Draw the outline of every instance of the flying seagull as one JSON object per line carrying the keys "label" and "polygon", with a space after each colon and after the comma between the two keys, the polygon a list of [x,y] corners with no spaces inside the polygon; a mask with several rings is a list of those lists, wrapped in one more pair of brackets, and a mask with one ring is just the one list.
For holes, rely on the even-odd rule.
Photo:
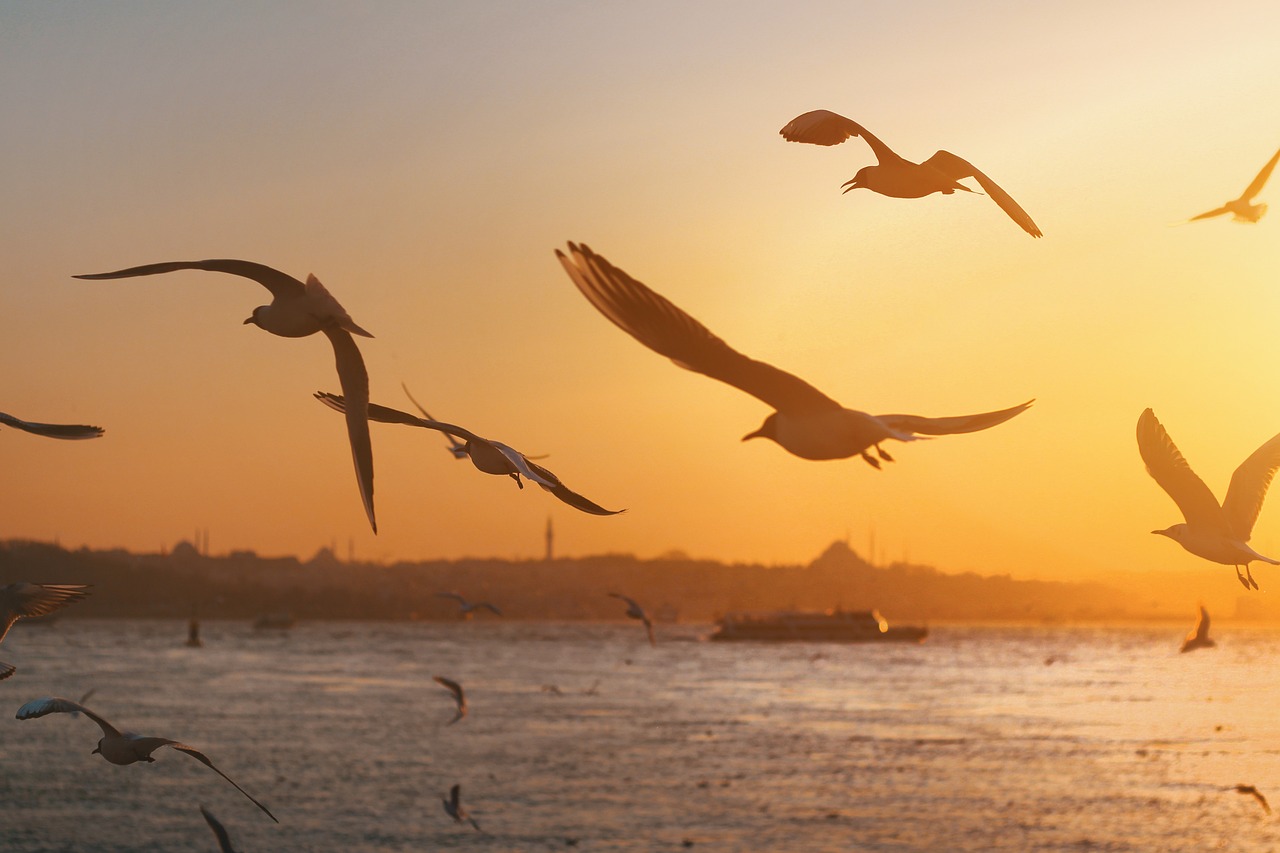
{"label": "flying seagull", "polygon": [[445,810],[456,822],[461,823],[465,821],[470,823],[477,831],[483,832],[478,824],[460,804],[460,785],[455,783],[452,787],[448,798],[441,798]]}
{"label": "flying seagull", "polygon": [[232,846],[229,834],[220,821],[209,811],[202,805],[200,810],[206,821],[217,839],[221,853],[238,853]]}
{"label": "flying seagull", "polygon": [[780,134],[788,141],[830,146],[839,144],[854,136],[863,138],[877,158],[878,165],[862,167],[852,179],[844,184],[844,192],[859,188],[866,188],[883,195],[900,198],[920,198],[936,192],[951,194],[957,191],[974,192],[958,180],[972,177],[1009,217],[1033,237],[1041,237],[1042,233],[1031,218],[1016,201],[986,175],[964,159],[941,149],[922,163],[913,163],[899,156],[880,140],[856,122],[828,110],[814,110],[796,117],[780,130]]}
{"label": "flying seagull", "polygon": [[642,607],[634,600],[624,595],[617,593],[608,593],[609,596],[622,600],[628,605],[625,615],[629,618],[638,620],[643,622],[651,646],[656,646],[656,642],[651,620]]}
{"label": "flying seagull", "polygon": [[[87,596],[88,584],[43,584],[19,582],[0,587],[0,642],[4,639],[12,625],[20,618],[44,616],[61,609]],[[0,661],[0,681],[14,675],[15,667]]]}
{"label": "flying seagull", "polygon": [[68,440],[80,440],[101,437],[105,431],[98,426],[49,424],[25,421],[4,413],[0,413],[0,423],[26,432],[45,437]]}
{"label": "flying seagull", "polygon": [[448,598],[456,601],[460,607],[460,615],[464,618],[469,618],[476,610],[483,609],[487,609],[496,615],[501,616],[503,615],[500,609],[488,602],[479,602],[471,603],[463,596],[455,592],[439,592],[436,597]]}
{"label": "flying seagull", "polygon": [[[375,404],[367,404],[368,420],[427,428],[463,439],[465,449],[475,467],[484,473],[509,476],[522,488],[521,474],[570,506],[592,515],[614,515],[626,510],[610,511],[566,487],[555,474],[508,445],[481,437],[461,427],[418,417],[402,411]],[[347,412],[346,402],[342,396],[317,391],[314,396],[324,404],[340,412]]]}
{"label": "flying seagull", "polygon": [[1150,407],[1142,412],[1137,424],[1137,440],[1140,454],[1148,472],[1176,503],[1186,521],[1151,533],[1170,537],[1192,554],[1217,563],[1234,566],[1239,580],[1246,588],[1259,589],[1247,566],[1254,559],[1278,566],[1280,561],[1261,555],[1247,544],[1272,478],[1280,464],[1280,433],[1267,441],[1238,467],[1232,477],[1225,500],[1220,505],[1208,487],[1192,470],[1152,411]]}
{"label": "flying seagull", "polygon": [[737,352],[691,316],[584,245],[569,243],[569,254],[555,253],[580,292],[608,319],[643,344],[685,368],[732,385],[772,406],[776,411],[767,417],[761,427],[742,439],[769,438],[794,455],[811,460],[841,459],[859,455],[869,464],[879,469],[881,463],[868,452],[873,446],[881,460],[893,460],[879,445],[889,439],[907,442],[926,436],[973,432],[993,427],[1025,411],[1033,401],[1003,410],[965,416],[934,418],[903,414],[873,415],[844,407],[798,377]]}
{"label": "flying seagull", "polygon": [[251,279],[266,287],[273,297],[269,305],[256,307],[244,323],[256,325],[273,334],[285,337],[304,337],[322,331],[333,345],[339,379],[345,396],[353,402],[347,417],[347,428],[357,480],[365,510],[373,530],[377,531],[373,501],[373,460],[367,420],[364,416],[369,394],[368,376],[362,357],[352,335],[373,336],[357,324],[314,275],[309,275],[305,283],[265,265],[241,260],[212,259],[157,263],[105,273],[73,276],[80,279],[99,280],[145,276],[184,270],[201,270],[226,273]]}
{"label": "flying seagull", "polygon": [[1208,635],[1210,623],[1210,618],[1206,608],[1202,604],[1199,609],[1200,614],[1195,628],[1187,634],[1180,649],[1181,653],[1193,651],[1199,648],[1212,648],[1217,644]]}
{"label": "flying seagull", "polygon": [[1233,790],[1243,795],[1250,795],[1254,797],[1262,807],[1266,814],[1271,814],[1271,810],[1265,797],[1255,786],[1251,785],[1238,784],[1226,790]]}
{"label": "flying seagull", "polygon": [[104,734],[91,754],[101,754],[106,761],[118,765],[126,765],[138,762],[155,762],[151,755],[156,749],[167,746],[191,756],[219,774],[258,807],[274,821],[279,822],[269,810],[216,767],[207,756],[192,747],[173,740],[157,737],[148,737],[128,732],[122,733],[101,717],[83,705],[64,698],[51,697],[32,700],[23,705],[16,714],[16,719],[23,720],[41,717],[51,713],[82,713],[98,724]]}
{"label": "flying seagull", "polygon": [[452,725],[467,716],[468,710],[467,702],[462,686],[458,683],[450,679],[440,676],[433,676],[433,680],[441,685],[449,691],[452,695],[456,704],[456,716],[446,725]]}
{"label": "flying seagull", "polygon": [[1238,199],[1232,200],[1217,208],[1192,217],[1189,222],[1206,219],[1229,213],[1233,214],[1233,221],[1244,223],[1255,223],[1260,220],[1267,210],[1266,203],[1252,204],[1252,200],[1263,188],[1280,159],[1280,151],[1278,149]]}

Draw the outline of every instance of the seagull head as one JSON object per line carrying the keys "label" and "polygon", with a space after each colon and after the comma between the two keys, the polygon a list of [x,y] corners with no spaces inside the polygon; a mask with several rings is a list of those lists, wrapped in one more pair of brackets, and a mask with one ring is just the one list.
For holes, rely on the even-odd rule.
{"label": "seagull head", "polygon": [[252,324],[262,327],[260,320],[260,314],[269,307],[267,306],[259,306],[254,309],[250,317],[243,321],[243,324]]}
{"label": "seagull head", "polygon": [[744,436],[741,440],[746,441],[753,438],[768,438],[777,441],[777,436],[776,423],[777,413],[773,413],[766,418],[759,429]]}
{"label": "seagull head", "polygon": [[90,754],[101,754],[102,739],[100,739],[97,746],[92,750]]}
{"label": "seagull head", "polygon": [[848,191],[859,188],[869,188],[867,180],[870,170],[874,169],[874,166],[867,166],[859,170],[852,179],[843,184],[844,189],[843,192],[847,193]]}
{"label": "seagull head", "polygon": [[1165,536],[1179,542],[1181,541],[1186,530],[1187,525],[1184,523],[1178,523],[1166,529],[1150,531],[1152,534]]}

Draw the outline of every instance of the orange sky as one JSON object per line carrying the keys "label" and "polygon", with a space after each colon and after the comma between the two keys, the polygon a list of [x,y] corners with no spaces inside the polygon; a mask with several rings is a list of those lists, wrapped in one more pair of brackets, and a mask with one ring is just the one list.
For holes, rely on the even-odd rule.
{"label": "orange sky", "polygon": [[[1221,496],[1236,464],[1280,429],[1280,396],[1273,394],[1280,214],[1249,228],[1224,221],[1171,225],[1237,195],[1280,144],[1275,3],[1026,4],[670,3],[293,3],[238,8],[195,4],[11,4],[0,10],[0,150],[7,168],[0,237],[6,262],[0,354],[8,368],[0,410],[31,419],[104,425],[105,439],[71,444],[4,431],[0,536],[156,550],[207,526],[213,549],[307,554],[330,542],[370,559],[536,555],[550,513],[564,554],[669,551],[747,561],[805,561],[846,532],[861,549],[873,526],[882,557],[1026,577],[1081,578],[1116,568],[1236,580],[1147,531],[1181,520],[1137,458],[1134,422],[1151,405],[1195,468]],[[584,241],[749,355],[799,374],[852,409],[947,416],[1038,400],[1031,411],[992,431],[888,448],[899,461],[876,473],[860,461],[803,462],[768,442],[739,443],[769,411],[744,393],[675,367],[610,326],[576,291],[552,256],[567,240]],[[596,519],[450,459],[438,435],[380,424],[373,427],[379,536],[367,529],[340,418],[311,399],[313,390],[338,390],[328,341],[281,339],[240,323],[268,294],[250,281],[198,272],[107,283],[69,277],[161,260],[244,257],[301,277],[314,272],[376,338],[361,341],[376,402],[406,409],[401,380],[439,417],[537,454],[573,488],[626,515]],[[785,143],[776,131],[796,114],[822,106],[855,118],[910,160],[947,148],[976,163],[1030,211],[1047,236],[1033,241],[980,195],[895,200],[838,188],[873,157],[859,139],[831,149]],[[1263,508],[1253,545],[1280,555],[1280,509]],[[1262,192],[1280,205],[1280,182]]]}

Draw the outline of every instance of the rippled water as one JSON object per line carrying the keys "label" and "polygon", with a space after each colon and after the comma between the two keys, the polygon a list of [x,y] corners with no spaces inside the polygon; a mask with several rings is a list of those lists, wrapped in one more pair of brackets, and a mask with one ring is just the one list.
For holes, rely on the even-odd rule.
{"label": "rippled water", "polygon": [[[529,625],[494,621],[450,624],[316,623],[265,636],[240,623],[205,623],[203,649],[184,648],[185,623],[64,620],[54,627],[15,627],[0,654],[20,669],[0,691],[0,848],[6,851],[216,851],[197,805],[218,814],[241,851],[600,850],[825,850],[1266,850],[1280,842],[1277,824],[1250,798],[1222,789],[1243,782],[1280,797],[1280,693],[1271,667],[1280,657],[1280,632],[1221,629],[1218,648],[1179,656],[1180,629],[936,628],[924,645],[776,645],[699,643],[706,629],[660,627],[660,645],[649,649],[638,626]],[[77,698],[94,687],[89,706],[121,728],[179,739],[200,749],[280,818],[278,827],[209,769],[173,750],[159,750],[156,763],[116,767],[89,753],[101,733],[90,720],[59,715],[18,722],[12,715],[24,701],[49,694]],[[455,781],[486,836],[447,818],[439,799]],[[436,673],[461,681],[472,713],[453,727],[451,697],[429,679]]]}

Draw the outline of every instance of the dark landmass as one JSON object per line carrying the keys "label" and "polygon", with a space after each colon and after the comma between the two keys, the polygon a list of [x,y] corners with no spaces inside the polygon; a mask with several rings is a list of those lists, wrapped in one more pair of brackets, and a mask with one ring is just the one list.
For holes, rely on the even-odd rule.
{"label": "dark landmass", "polygon": [[659,621],[710,622],[728,611],[796,609],[879,609],[891,622],[946,621],[1105,621],[1185,617],[1184,613],[1135,608],[1131,597],[1103,584],[1016,580],[1007,575],[947,574],[930,567],[899,563],[884,567],[871,566],[843,542],[834,543],[808,565],[774,566],[723,563],[675,555],[645,560],[622,554],[548,560],[467,559],[385,564],[340,561],[326,548],[305,562],[293,557],[261,557],[250,551],[205,557],[186,541],[163,554],[135,554],[125,551],[65,550],[53,544],[14,540],[0,543],[0,584],[19,581],[93,584],[93,595],[66,613],[66,618],[103,617],[187,618],[194,610],[203,618],[253,619],[267,613],[288,613],[300,619],[459,619],[457,604],[436,594],[456,590],[470,599],[492,601],[513,619],[571,621],[620,620],[620,604],[605,595],[616,590],[638,598]]}

